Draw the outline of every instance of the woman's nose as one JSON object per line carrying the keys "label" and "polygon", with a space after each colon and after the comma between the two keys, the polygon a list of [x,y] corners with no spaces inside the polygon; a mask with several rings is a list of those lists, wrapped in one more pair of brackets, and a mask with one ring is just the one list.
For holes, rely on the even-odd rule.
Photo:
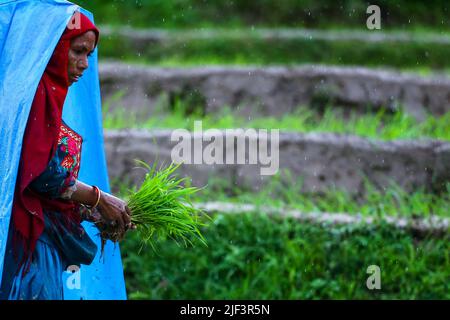
{"label": "woman's nose", "polygon": [[87,69],[88,67],[88,58],[86,58],[88,57],[84,58],[80,60],[79,61],[78,67],[83,70]]}

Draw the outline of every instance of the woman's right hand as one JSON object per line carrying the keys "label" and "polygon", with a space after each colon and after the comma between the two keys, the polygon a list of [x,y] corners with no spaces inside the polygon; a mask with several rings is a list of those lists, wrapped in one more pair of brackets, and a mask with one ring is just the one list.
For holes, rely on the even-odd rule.
{"label": "woman's right hand", "polygon": [[126,202],[108,193],[101,191],[101,196],[97,208],[100,213],[105,221],[109,226],[113,228],[117,228],[118,232],[123,236],[128,229],[133,229],[136,227],[131,222],[131,212],[126,203]]}

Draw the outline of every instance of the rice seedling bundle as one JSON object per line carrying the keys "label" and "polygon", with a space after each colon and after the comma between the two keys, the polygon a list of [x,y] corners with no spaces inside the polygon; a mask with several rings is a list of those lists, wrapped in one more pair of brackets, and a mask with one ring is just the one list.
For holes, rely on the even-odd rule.
{"label": "rice seedling bundle", "polygon": [[[129,195],[126,202],[132,213],[131,220],[136,226],[139,237],[142,241],[141,250],[144,245],[150,245],[154,250],[157,242],[168,238],[185,245],[192,244],[194,239],[198,240],[206,246],[206,242],[199,229],[205,225],[205,218],[209,218],[203,211],[195,208],[191,201],[191,196],[203,188],[182,185],[186,178],[179,178],[174,174],[180,165],[172,163],[166,168],[157,169],[155,164],[151,167],[143,161],[135,160],[144,166],[148,171],[142,184],[138,190],[129,190]],[[114,242],[118,242],[120,237],[116,230],[101,222],[96,224],[99,229],[102,242],[102,252],[106,240],[110,240]]]}

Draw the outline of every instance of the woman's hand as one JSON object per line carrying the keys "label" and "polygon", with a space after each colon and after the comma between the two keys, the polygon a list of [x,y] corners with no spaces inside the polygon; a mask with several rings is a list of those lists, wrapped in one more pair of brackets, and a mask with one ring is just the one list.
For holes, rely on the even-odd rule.
{"label": "woman's hand", "polygon": [[123,236],[128,229],[133,229],[136,227],[131,222],[131,212],[126,203],[126,202],[108,193],[101,191],[101,195],[99,203],[97,208],[105,222],[107,224],[114,229],[117,228],[117,231]]}
{"label": "woman's hand", "polygon": [[[128,229],[136,229],[136,226],[131,221],[131,212],[130,210],[124,201],[110,194],[100,190],[100,199],[98,204],[94,211],[96,217],[91,217],[96,224],[116,233],[122,238],[125,233]],[[78,180],[76,182],[76,189],[71,196],[71,200],[85,205],[92,206],[97,202],[97,194],[92,186],[86,184]]]}

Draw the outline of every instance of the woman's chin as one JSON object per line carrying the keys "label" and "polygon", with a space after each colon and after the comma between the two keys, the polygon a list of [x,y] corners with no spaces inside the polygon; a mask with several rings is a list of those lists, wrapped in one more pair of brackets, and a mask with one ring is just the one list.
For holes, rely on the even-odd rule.
{"label": "woman's chin", "polygon": [[76,77],[71,77],[71,75],[68,79],[69,86],[78,81],[79,79],[79,77],[75,76]]}

